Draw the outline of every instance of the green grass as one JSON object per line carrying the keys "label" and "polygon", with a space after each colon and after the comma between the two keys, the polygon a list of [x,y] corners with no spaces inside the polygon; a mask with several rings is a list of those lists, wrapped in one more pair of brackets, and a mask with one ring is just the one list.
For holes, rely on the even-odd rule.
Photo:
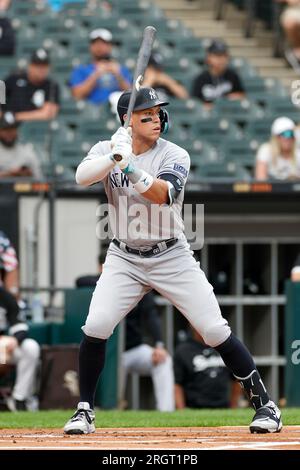
{"label": "green grass", "polygon": [[[193,410],[189,409],[170,413],[166,413],[154,411],[96,411],[96,427],[170,427],[223,426],[248,425],[253,417],[253,409],[219,410]],[[0,412],[0,428],[62,428],[65,423],[70,417],[73,411],[59,410],[52,411],[26,412],[19,412],[15,413],[7,412]],[[283,421],[285,425],[300,425],[300,408],[287,408],[283,410]]]}

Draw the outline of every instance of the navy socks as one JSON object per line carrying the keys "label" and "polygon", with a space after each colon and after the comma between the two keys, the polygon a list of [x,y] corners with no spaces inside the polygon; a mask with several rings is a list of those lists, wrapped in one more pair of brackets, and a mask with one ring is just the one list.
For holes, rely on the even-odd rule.
{"label": "navy socks", "polygon": [[89,337],[85,335],[80,345],[79,356],[79,375],[80,397],[80,401],[89,403],[92,409],[94,407],[94,397],[97,384],[100,374],[104,366],[105,358],[106,340]]}
{"label": "navy socks", "polygon": [[233,374],[240,383],[247,393],[253,407],[257,409],[266,404],[270,399],[259,374],[256,368],[255,364],[251,355],[247,348],[240,342],[238,338],[231,334],[231,336],[223,343],[215,348],[221,356],[226,366],[231,370]]}

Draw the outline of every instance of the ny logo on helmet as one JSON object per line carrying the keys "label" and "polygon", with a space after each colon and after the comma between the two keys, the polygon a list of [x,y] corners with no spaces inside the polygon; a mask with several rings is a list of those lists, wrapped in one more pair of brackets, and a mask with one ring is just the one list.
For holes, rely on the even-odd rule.
{"label": "ny logo on helmet", "polygon": [[153,100],[157,99],[157,96],[154,90],[151,89],[149,92],[150,98]]}

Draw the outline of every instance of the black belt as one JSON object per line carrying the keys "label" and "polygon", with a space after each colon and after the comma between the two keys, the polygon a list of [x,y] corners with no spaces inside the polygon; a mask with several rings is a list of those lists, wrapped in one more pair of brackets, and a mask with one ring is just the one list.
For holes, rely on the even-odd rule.
{"label": "black belt", "polygon": [[117,239],[113,239],[112,242],[121,249],[126,252],[144,257],[151,257],[155,255],[164,251],[174,245],[178,240],[177,238],[170,238],[172,239],[165,240],[154,245],[150,248],[141,250],[132,248],[123,242],[122,242]]}

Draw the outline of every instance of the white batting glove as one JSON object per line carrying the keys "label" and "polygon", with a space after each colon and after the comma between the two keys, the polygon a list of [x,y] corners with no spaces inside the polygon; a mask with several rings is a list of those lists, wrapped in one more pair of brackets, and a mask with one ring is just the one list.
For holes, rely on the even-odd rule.
{"label": "white batting glove", "polygon": [[113,155],[119,155],[123,158],[120,160],[115,160],[120,169],[122,170],[126,168],[132,160],[132,147],[129,143],[120,141],[118,140],[113,149]]}
{"label": "white batting glove", "polygon": [[120,127],[111,138],[111,148],[114,149],[117,144],[120,143],[126,143],[132,145],[131,128],[125,129],[124,127]]}

